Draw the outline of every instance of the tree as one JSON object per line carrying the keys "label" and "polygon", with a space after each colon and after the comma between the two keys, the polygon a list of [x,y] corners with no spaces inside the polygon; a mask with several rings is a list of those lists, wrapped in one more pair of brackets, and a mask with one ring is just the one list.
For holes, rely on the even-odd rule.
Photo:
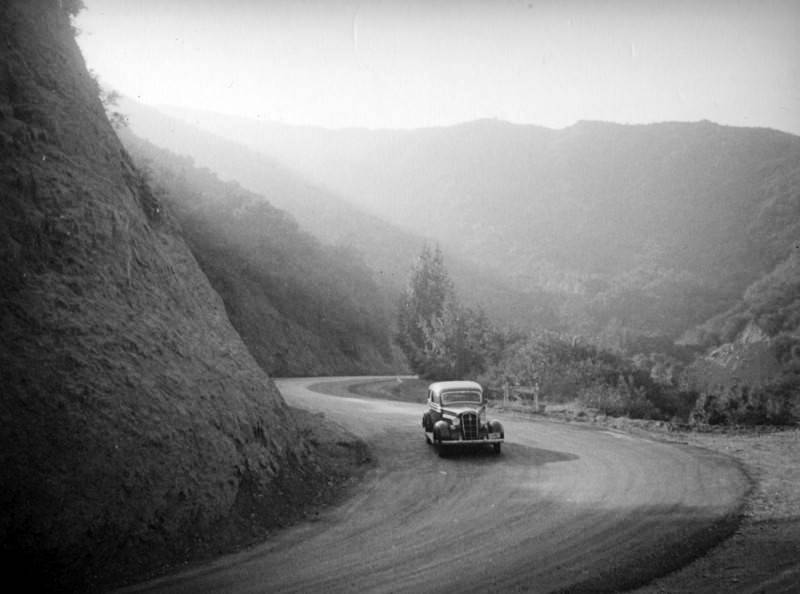
{"label": "tree", "polygon": [[494,330],[482,309],[472,310],[459,304],[443,262],[442,254],[438,247],[433,251],[425,245],[412,271],[408,287],[402,298],[398,311],[398,329],[397,342],[405,354],[412,369],[423,377],[439,379],[454,379],[480,373],[485,369]]}
{"label": "tree", "polygon": [[128,116],[117,110],[116,108],[122,95],[114,89],[108,90],[101,88],[99,93],[100,99],[105,111],[109,122],[115,130],[119,130],[123,128],[127,128],[129,124]]}
{"label": "tree", "polygon": [[407,358],[412,369],[420,374],[425,367],[426,353],[426,328],[428,333],[444,315],[446,301],[453,295],[453,285],[445,268],[441,251],[438,244],[433,252],[426,243],[414,265],[407,288],[402,296],[398,309],[398,332],[395,340]]}

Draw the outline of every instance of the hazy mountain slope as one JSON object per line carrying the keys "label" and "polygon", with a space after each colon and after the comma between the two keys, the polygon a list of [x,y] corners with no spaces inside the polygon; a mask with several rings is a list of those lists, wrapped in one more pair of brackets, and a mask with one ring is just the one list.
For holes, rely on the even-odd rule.
{"label": "hazy mountain slope", "polygon": [[[199,112],[162,108],[195,124],[246,143],[392,222],[429,232],[447,222],[451,239],[466,243],[466,251],[504,243],[527,255],[583,271],[619,271],[648,243],[662,248],[689,267],[705,271],[716,252],[687,254],[684,248],[727,241],[768,197],[759,194],[768,177],[773,187],[798,167],[800,138],[770,130],[726,127],[707,122],[628,126],[586,121],[560,131],[484,119],[451,127],[401,131],[331,130],[282,126]],[[481,243],[463,234],[477,227],[484,231]],[[781,256],[771,253],[772,265]]]}
{"label": "hazy mountain slope", "polygon": [[163,200],[173,207],[189,245],[212,284],[223,299],[230,318],[259,364],[273,375],[326,375],[391,373],[403,369],[404,363],[393,360],[391,341],[394,301],[374,282],[371,272],[352,251],[324,247],[314,238],[301,230],[289,215],[231,182],[223,184],[209,169],[196,169],[191,160],[158,148],[123,129],[121,138],[137,163],[149,170],[155,184],[164,189]]}
{"label": "hazy mountain slope", "polygon": [[787,259],[782,262],[772,271],[747,288],[740,302],[727,311],[713,318],[701,326],[698,331],[687,333],[686,340],[699,342],[705,346],[714,346],[720,343],[732,342],[749,327],[757,328],[763,337],[774,337],[784,334],[800,339],[800,241],[798,241]]}
{"label": "hazy mountain slope", "polygon": [[[302,229],[308,231],[323,242],[355,250],[375,273],[377,282],[396,294],[404,287],[413,262],[426,241],[437,241],[445,230],[437,229],[427,238],[411,230],[403,230],[361,210],[343,198],[312,184],[264,155],[233,141],[206,132],[130,100],[124,100],[119,108],[128,115],[132,132],[156,144],[179,154],[191,156],[198,165],[210,168],[226,180],[235,180],[249,190],[264,197],[273,205],[292,214]],[[464,302],[471,305],[483,304],[490,315],[500,323],[554,326],[557,322],[553,298],[539,288],[515,289],[492,266],[476,264],[456,254],[455,250],[445,250],[446,265]]]}
{"label": "hazy mountain slope", "polygon": [[236,514],[256,491],[271,502],[280,489],[289,494],[323,479],[310,445],[300,438],[292,416],[266,374],[259,368],[226,317],[223,304],[197,266],[174,221],[141,182],[108,123],[73,36],[65,8],[77,3],[46,0],[19,0],[0,3],[0,216],[0,309],[2,325],[0,348],[0,547],[8,581],[32,590],[77,591],[118,571],[156,566],[179,547],[198,542],[217,528],[219,520]]}
{"label": "hazy mountain slope", "polygon": [[[594,332],[611,324],[639,333],[679,336],[681,332],[732,306],[748,285],[770,271],[785,255],[800,220],[800,138],[777,131],[726,127],[707,122],[628,126],[586,121],[560,131],[487,120],[444,128],[403,131],[327,130],[262,124],[219,115],[183,111],[184,118],[217,133],[231,135],[397,225],[426,233],[439,232],[445,248],[495,269],[520,288],[538,287],[584,296],[582,308]],[[566,318],[582,317],[569,311]]]}
{"label": "hazy mountain slope", "polygon": [[771,272],[747,288],[742,298],[735,306],[685,334],[681,342],[707,347],[706,354],[695,361],[690,370],[689,378],[693,385],[700,390],[711,390],[720,393],[759,389],[768,384],[773,394],[788,397],[794,404],[795,415],[799,411],[798,392],[800,385],[800,243],[796,243],[788,258]]}

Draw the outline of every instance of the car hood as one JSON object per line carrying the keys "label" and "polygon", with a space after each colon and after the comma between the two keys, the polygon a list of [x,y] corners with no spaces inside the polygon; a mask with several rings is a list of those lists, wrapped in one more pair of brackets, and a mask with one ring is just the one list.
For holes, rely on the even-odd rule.
{"label": "car hood", "polygon": [[463,413],[468,412],[472,412],[478,415],[485,405],[480,405],[476,406],[472,405],[448,405],[442,407],[442,413],[457,416]]}

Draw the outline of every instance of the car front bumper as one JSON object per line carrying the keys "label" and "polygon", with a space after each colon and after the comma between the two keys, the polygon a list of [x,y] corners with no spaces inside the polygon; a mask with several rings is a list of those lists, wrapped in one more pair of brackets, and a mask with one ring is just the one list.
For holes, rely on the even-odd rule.
{"label": "car front bumper", "polygon": [[455,439],[443,439],[436,441],[433,432],[426,432],[427,437],[431,443],[435,443],[444,446],[452,446],[487,445],[503,443],[505,441],[504,437],[492,438],[483,438],[467,440],[459,438]]}

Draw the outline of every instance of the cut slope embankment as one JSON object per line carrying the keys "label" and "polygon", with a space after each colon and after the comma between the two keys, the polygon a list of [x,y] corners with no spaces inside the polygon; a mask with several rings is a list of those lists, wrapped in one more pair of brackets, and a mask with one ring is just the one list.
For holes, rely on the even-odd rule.
{"label": "cut slope embankment", "polygon": [[277,505],[270,521],[277,524],[316,483],[327,484],[324,467],[269,377],[260,369],[229,322],[222,302],[198,267],[170,213],[159,204],[129,160],[105,117],[95,81],[88,73],[75,41],[64,3],[47,0],[14,0],[0,4],[0,201],[0,316],[3,331],[0,346],[0,551],[13,577],[21,575],[31,588],[67,591],[101,586],[121,576],[152,569],[218,531],[225,522],[250,508],[254,495]]}

